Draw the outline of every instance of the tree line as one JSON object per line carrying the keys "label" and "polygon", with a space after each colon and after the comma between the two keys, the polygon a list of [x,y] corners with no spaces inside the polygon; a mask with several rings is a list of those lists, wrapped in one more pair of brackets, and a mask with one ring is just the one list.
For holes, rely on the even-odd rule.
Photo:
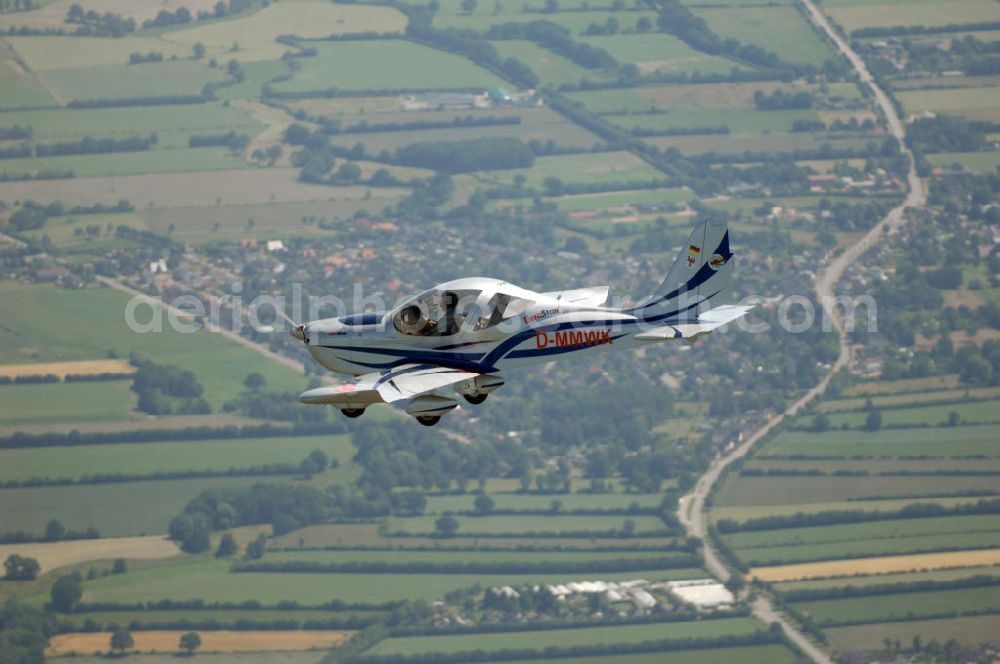
{"label": "tree line", "polygon": [[182,513],[171,521],[168,528],[171,538],[177,540],[185,551],[195,553],[207,550],[210,545],[209,536],[213,530],[223,530],[246,525],[271,524],[274,534],[280,535],[305,526],[324,521],[328,513],[326,497],[319,489],[309,486],[277,485],[258,483],[250,487],[210,489],[205,490],[187,504]]}
{"label": "tree line", "polygon": [[254,573],[295,573],[318,574],[341,573],[387,574],[507,574],[604,573],[638,571],[650,569],[677,569],[695,567],[701,565],[701,558],[695,555],[674,555],[669,557],[612,559],[602,560],[559,562],[518,562],[515,554],[509,562],[487,563],[474,562],[436,563],[419,561],[395,563],[364,561],[337,563],[325,563],[313,561],[247,562],[233,564],[231,571]]}
{"label": "tree line", "polygon": [[1000,514],[1000,499],[983,499],[974,503],[945,507],[938,503],[915,503],[893,511],[840,510],[811,513],[797,513],[793,515],[761,517],[740,522],[730,519],[719,519],[716,526],[721,533],[730,533],[808,527],[817,527],[873,521],[995,514]]}

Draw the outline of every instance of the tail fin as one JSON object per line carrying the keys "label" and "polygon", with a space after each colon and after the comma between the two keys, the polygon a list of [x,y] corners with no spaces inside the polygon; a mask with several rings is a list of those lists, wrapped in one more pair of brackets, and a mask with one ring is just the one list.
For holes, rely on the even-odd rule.
{"label": "tail fin", "polygon": [[654,293],[631,309],[631,313],[646,321],[680,321],[697,319],[699,313],[725,303],[731,287],[733,266],[728,227],[724,222],[707,220],[697,225],[688,238],[663,281]]}

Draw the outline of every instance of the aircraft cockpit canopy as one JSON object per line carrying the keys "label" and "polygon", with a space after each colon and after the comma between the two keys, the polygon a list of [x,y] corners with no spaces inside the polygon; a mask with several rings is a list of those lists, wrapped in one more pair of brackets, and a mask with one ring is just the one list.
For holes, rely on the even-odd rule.
{"label": "aircraft cockpit canopy", "polygon": [[426,292],[399,308],[393,316],[393,325],[400,334],[415,336],[450,336],[461,332],[479,332],[495,326],[518,315],[533,305],[532,301],[507,293],[474,289],[440,289]]}

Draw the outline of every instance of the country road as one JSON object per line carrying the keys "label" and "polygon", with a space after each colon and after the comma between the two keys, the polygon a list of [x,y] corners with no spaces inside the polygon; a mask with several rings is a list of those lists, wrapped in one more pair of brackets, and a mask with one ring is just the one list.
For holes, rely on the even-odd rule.
{"label": "country road", "polygon": [[[917,174],[912,154],[906,146],[904,125],[889,97],[877,84],[861,58],[837,32],[812,0],[800,0],[816,27],[827,35],[850,62],[857,73],[861,83],[869,87],[886,120],[890,132],[900,143],[901,149],[910,156],[911,163],[908,178],[909,191],[902,204],[890,211],[887,216],[854,244],[836,256],[818,273],[815,288],[826,316],[831,319],[840,339],[840,352],[836,361],[818,384],[809,390],[781,413],[771,418],[728,454],[715,460],[698,481],[693,491],[679,500],[678,516],[689,535],[704,540],[705,569],[721,580],[727,580],[732,574],[714,548],[709,536],[705,511],[705,500],[727,466],[748,454],[756,444],[787,417],[793,417],[812,400],[824,393],[832,376],[849,365],[851,354],[849,339],[833,302],[834,288],[846,270],[876,244],[879,239],[896,232],[903,222],[905,209],[924,207],[927,199],[925,185]],[[811,659],[818,664],[833,664],[832,658],[803,634],[797,627],[778,612],[769,598],[763,593],[752,605],[754,616],[766,623],[780,622],[788,637]]]}

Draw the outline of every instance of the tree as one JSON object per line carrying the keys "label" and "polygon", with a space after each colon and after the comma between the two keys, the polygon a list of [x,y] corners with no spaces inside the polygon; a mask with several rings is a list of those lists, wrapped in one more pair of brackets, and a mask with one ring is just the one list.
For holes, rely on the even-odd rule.
{"label": "tree", "polygon": [[180,638],[179,645],[180,649],[185,650],[188,656],[192,655],[194,651],[200,647],[201,641],[199,634],[192,632],[184,633]]}
{"label": "tree", "polygon": [[864,429],[868,431],[878,431],[882,425],[882,416],[880,412],[876,410],[869,413],[865,420]]}
{"label": "tree", "polygon": [[472,14],[475,10],[477,6],[477,0],[462,0],[461,6],[464,12],[468,14]]}
{"label": "tree", "polygon": [[479,493],[474,500],[474,508],[476,513],[482,516],[487,515],[492,512],[495,506],[495,501],[488,495],[484,493]]}
{"label": "tree", "polygon": [[251,372],[245,377],[244,384],[251,392],[259,392],[266,385],[266,380],[264,376],[258,372]]}
{"label": "tree", "polygon": [[265,533],[260,533],[256,539],[248,543],[246,549],[246,557],[249,559],[254,560],[262,558],[266,550],[267,539]]}
{"label": "tree", "polygon": [[40,565],[36,559],[15,554],[11,554],[5,561],[4,565],[6,574],[4,578],[11,581],[34,580],[40,570]]}
{"label": "tree", "polygon": [[225,532],[220,539],[219,545],[215,554],[216,558],[232,556],[237,552],[238,547],[234,537],[230,532]]}
{"label": "tree", "polygon": [[280,158],[283,153],[282,147],[277,144],[273,144],[268,146],[266,150],[266,154],[268,161],[268,165],[272,165]]}
{"label": "tree", "polygon": [[45,541],[52,542],[59,541],[65,538],[66,532],[65,526],[58,519],[51,519],[47,524],[44,536]]}
{"label": "tree", "polygon": [[196,42],[193,46],[192,50],[194,59],[199,60],[205,56],[206,50],[205,45],[201,42]]}
{"label": "tree", "polygon": [[452,537],[459,528],[459,524],[457,520],[450,512],[447,512],[435,521],[435,532],[442,537]]}
{"label": "tree", "polygon": [[112,568],[112,574],[122,574],[127,572],[127,564],[126,560],[122,558],[119,558],[114,561]]}
{"label": "tree", "polygon": [[72,612],[79,602],[83,594],[82,585],[82,578],[79,572],[74,573],[62,576],[57,579],[53,585],[50,593],[52,608],[57,611],[65,613]]}
{"label": "tree", "polygon": [[626,538],[631,538],[635,533],[636,528],[635,521],[631,519],[626,519],[623,524],[621,535]]}
{"label": "tree", "polygon": [[134,640],[132,634],[126,628],[119,628],[113,632],[110,638],[110,646],[112,651],[116,651],[120,654],[124,654],[124,651],[134,647]]}

